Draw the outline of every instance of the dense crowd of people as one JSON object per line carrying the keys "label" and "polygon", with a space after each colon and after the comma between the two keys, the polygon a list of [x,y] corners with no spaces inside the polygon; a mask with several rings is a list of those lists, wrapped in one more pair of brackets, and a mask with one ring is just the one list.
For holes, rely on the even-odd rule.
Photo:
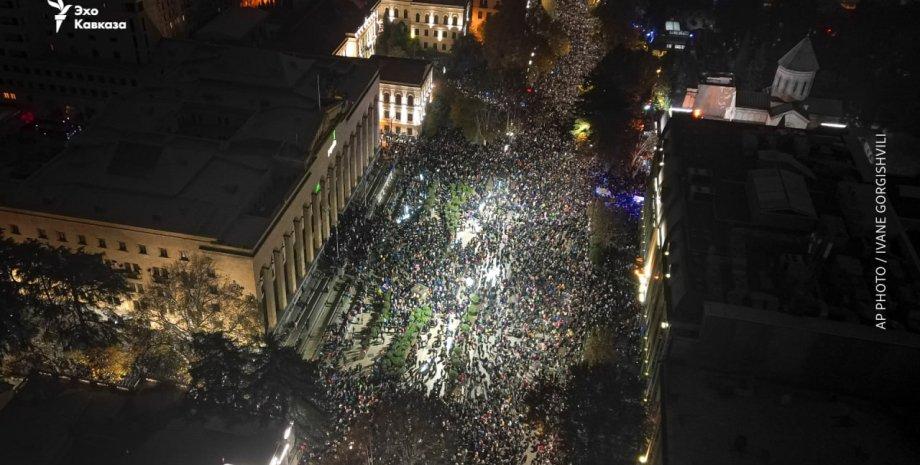
{"label": "dense crowd of people", "polygon": [[[357,292],[339,324],[329,327],[321,352],[322,373],[339,427],[323,454],[347,454],[352,444],[349,435],[354,422],[381,402],[410,393],[444,402],[443,434],[457,435],[459,447],[426,459],[426,463],[511,464],[566,463],[566,451],[552,420],[534,422],[526,398],[546,380],[564,387],[591,331],[599,327],[613,327],[620,335],[635,331],[637,313],[628,259],[599,266],[589,260],[589,204],[595,201],[599,168],[591,157],[579,153],[564,126],[578,96],[578,87],[602,54],[587,33],[547,76],[536,82],[538,90],[551,98],[541,100],[528,93],[517,98],[529,119],[518,123],[516,131],[486,145],[472,145],[456,130],[447,130],[416,140],[390,140],[385,151],[394,160],[395,194],[372,214],[359,207],[347,212],[337,228],[336,249],[326,257],[355,281]],[[556,18],[578,30],[593,29],[583,3],[575,14],[563,13]],[[411,336],[405,364],[395,367],[386,355],[390,346]],[[417,336],[407,330],[422,307],[431,310]],[[552,395],[544,412],[563,412],[565,396]],[[389,430],[387,441],[412,443],[412,438],[393,437],[411,432]],[[383,333],[367,336],[368,321],[380,322]],[[381,321],[381,299],[388,299],[386,319]],[[633,248],[620,256],[637,256]]]}

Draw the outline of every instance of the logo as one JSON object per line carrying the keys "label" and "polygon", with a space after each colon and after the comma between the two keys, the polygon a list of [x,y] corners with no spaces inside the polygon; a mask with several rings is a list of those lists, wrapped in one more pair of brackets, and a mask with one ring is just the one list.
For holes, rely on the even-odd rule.
{"label": "logo", "polygon": [[60,28],[67,16],[67,12],[71,7],[71,5],[65,5],[63,0],[58,0],[56,3],[52,0],[48,0],[48,4],[52,7],[58,10],[58,14],[55,14],[54,16],[56,27],[55,33],[59,32]]}
{"label": "logo", "polygon": [[123,30],[127,29],[127,22],[123,21],[93,21],[84,19],[83,17],[95,17],[99,15],[99,9],[95,8],[85,8],[79,5],[66,5],[63,0],[47,0],[48,5],[59,11],[54,15],[55,23],[55,33],[59,32],[62,25],[67,16],[67,12],[73,7],[74,21],[74,29],[119,30]]}

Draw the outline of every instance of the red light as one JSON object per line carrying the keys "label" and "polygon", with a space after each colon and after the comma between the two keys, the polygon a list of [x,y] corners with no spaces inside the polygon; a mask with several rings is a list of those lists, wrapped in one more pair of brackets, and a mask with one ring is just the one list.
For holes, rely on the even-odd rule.
{"label": "red light", "polygon": [[527,87],[526,90],[527,93],[534,93],[534,89],[531,87]]}
{"label": "red light", "polygon": [[30,124],[34,122],[35,118],[35,117],[34,113],[27,111],[23,111],[25,112],[20,113],[19,118],[22,122],[26,124]]}

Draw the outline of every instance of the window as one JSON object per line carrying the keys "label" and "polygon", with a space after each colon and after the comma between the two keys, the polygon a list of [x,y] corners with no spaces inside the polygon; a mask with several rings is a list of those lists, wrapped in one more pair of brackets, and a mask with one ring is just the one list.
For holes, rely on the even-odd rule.
{"label": "window", "polygon": [[388,110],[384,110],[384,119],[390,119],[390,111]]}
{"label": "window", "polygon": [[414,95],[410,94],[407,97],[407,105],[412,106],[414,106]]}
{"label": "window", "polygon": [[443,23],[444,25],[448,25],[448,17],[449,16],[445,15],[443,17]]}
{"label": "window", "polygon": [[482,19],[483,17],[483,13],[482,11],[478,11],[477,13],[477,17],[478,19]]}
{"label": "window", "polygon": [[123,251],[127,251],[127,246],[125,242],[119,241],[118,244],[118,250]]}
{"label": "window", "polygon": [[66,234],[63,232],[58,231],[56,232],[58,241],[63,242],[67,242]]}
{"label": "window", "polygon": [[429,36],[429,31],[430,30],[426,29],[424,30],[424,34],[426,37]]}
{"label": "window", "polygon": [[411,128],[407,128],[407,134],[410,136],[414,135],[413,134],[413,129]]}
{"label": "window", "polygon": [[17,225],[13,224],[10,224],[10,230],[12,234],[19,235],[20,233],[20,231]]}
{"label": "window", "polygon": [[407,121],[411,123],[412,121],[413,123],[413,116],[414,116],[412,112],[408,112],[407,115]]}
{"label": "window", "polygon": [[457,34],[454,30],[454,32],[452,32],[452,39],[456,39],[457,38]]}
{"label": "window", "polygon": [[408,19],[408,10],[406,9],[404,9],[403,13],[403,17],[404,19]]}
{"label": "window", "polygon": [[38,238],[43,239],[47,239],[47,235],[45,230],[40,228],[38,228],[37,231]]}
{"label": "window", "polygon": [[455,26],[459,25],[458,24],[458,17],[455,16],[454,15],[452,24]]}
{"label": "window", "polygon": [[98,247],[101,248],[107,248],[107,245],[105,240],[100,238],[99,240],[98,238]]}
{"label": "window", "polygon": [[167,249],[163,248],[160,248],[159,251],[159,256],[164,258],[168,258],[168,253]]}
{"label": "window", "polygon": [[423,48],[427,49],[428,47],[428,43],[426,42],[423,43]]}
{"label": "window", "polygon": [[383,95],[383,100],[385,104],[391,103],[390,102],[390,94],[387,92],[386,91]]}
{"label": "window", "polygon": [[414,30],[414,35],[416,38],[419,34],[419,30],[420,29],[416,28]]}
{"label": "window", "polygon": [[189,260],[189,255],[187,251],[181,250],[180,253],[180,260],[187,261]]}
{"label": "window", "polygon": [[425,16],[425,23],[430,23],[430,16],[431,15],[427,14]]}
{"label": "window", "polygon": [[420,14],[418,13],[416,13],[415,17],[415,21],[418,22],[420,22]]}
{"label": "window", "polygon": [[442,51],[446,51],[447,46],[445,45],[447,44],[442,43],[441,46]]}
{"label": "window", "polygon": [[146,255],[147,253],[147,249],[145,245],[138,244],[138,253]]}
{"label": "window", "polygon": [[400,94],[396,94],[395,97],[395,104],[397,105],[401,105],[402,103],[402,95]]}
{"label": "window", "polygon": [[81,245],[87,245],[86,237],[83,235],[78,235],[77,238],[78,244]]}
{"label": "window", "polygon": [[398,121],[401,121],[402,117],[402,115],[400,111],[397,111],[396,114],[396,118],[394,118]]}

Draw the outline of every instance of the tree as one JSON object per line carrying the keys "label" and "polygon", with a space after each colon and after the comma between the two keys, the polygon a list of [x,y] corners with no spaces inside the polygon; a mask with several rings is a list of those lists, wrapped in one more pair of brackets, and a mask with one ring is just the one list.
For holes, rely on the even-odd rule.
{"label": "tree", "polygon": [[127,286],[124,278],[103,261],[101,254],[86,254],[81,251],[73,252],[63,247],[53,247],[32,240],[16,246],[9,258],[26,300],[25,307],[40,328],[38,336],[45,347],[53,350],[54,354],[59,355],[64,351],[107,346],[117,341],[117,325],[120,320],[115,311],[127,291]]}
{"label": "tree", "polygon": [[18,255],[16,251],[17,244],[8,238],[0,238],[0,360],[6,354],[19,351],[25,348],[36,334],[36,327],[29,320],[26,315],[25,306],[26,305],[21,283],[15,277],[14,262]]}
{"label": "tree", "polygon": [[241,346],[221,332],[193,334],[191,345],[194,357],[190,370],[190,397],[206,411],[218,409],[225,413],[236,411],[242,414],[293,421],[300,432],[322,431],[326,418],[317,406],[325,404],[324,391],[318,380],[317,365],[306,361],[291,347],[285,346],[276,337],[266,336],[259,345]]}
{"label": "tree", "polygon": [[150,286],[140,300],[139,317],[149,322],[152,326],[169,334],[180,344],[187,344],[191,342],[195,333],[203,332],[207,333],[222,332],[235,341],[241,343],[250,343],[256,340],[263,331],[263,326],[254,296],[243,294],[243,288],[235,282],[216,273],[212,258],[194,254],[188,261],[179,261],[166,268],[166,276]]}
{"label": "tree", "polygon": [[416,57],[420,52],[418,39],[414,39],[410,38],[408,28],[404,22],[396,22],[384,21],[383,29],[377,39],[375,51],[379,55],[395,57]]}

